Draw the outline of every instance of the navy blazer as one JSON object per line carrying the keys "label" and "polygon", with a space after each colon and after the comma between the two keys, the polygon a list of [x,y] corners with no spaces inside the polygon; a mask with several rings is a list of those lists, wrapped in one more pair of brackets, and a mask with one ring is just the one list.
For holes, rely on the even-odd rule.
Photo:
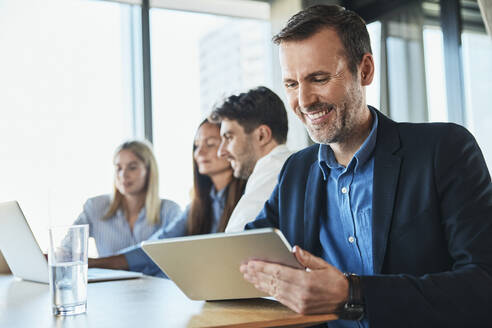
{"label": "navy blazer", "polygon": [[[361,277],[367,315],[371,327],[492,327],[492,188],[490,175],[481,152],[473,136],[464,127],[448,123],[396,123],[377,111],[379,121],[376,141],[373,185],[372,218],[374,275]],[[278,227],[290,242],[320,256],[319,225],[321,204],[326,201],[326,186],[317,160],[319,145],[314,145],[292,155],[286,162],[279,176],[278,184],[256,220],[246,226],[247,228]]]}

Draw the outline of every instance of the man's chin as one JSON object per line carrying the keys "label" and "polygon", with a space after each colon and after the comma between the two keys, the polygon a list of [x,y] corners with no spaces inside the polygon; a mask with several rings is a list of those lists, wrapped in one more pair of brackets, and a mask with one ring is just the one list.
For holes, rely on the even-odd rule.
{"label": "man's chin", "polygon": [[326,138],[319,130],[315,130],[310,128],[308,128],[308,133],[310,137],[314,142],[319,143],[325,143],[326,139]]}
{"label": "man's chin", "polygon": [[310,131],[308,131],[309,133],[310,138],[316,143],[323,144],[329,144],[335,142],[334,137],[332,136],[321,135],[318,133],[313,133]]}
{"label": "man's chin", "polygon": [[233,174],[235,178],[241,179],[243,180],[247,180],[249,178],[249,174],[246,174],[243,170],[239,169],[238,170],[234,170]]}
{"label": "man's chin", "polygon": [[234,177],[239,179],[241,178],[240,173],[241,173],[240,170],[233,167],[233,175]]}

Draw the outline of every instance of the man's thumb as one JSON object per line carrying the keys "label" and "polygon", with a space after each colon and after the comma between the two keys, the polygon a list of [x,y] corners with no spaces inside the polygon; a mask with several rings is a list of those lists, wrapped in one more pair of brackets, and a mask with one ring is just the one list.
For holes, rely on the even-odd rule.
{"label": "man's thumb", "polygon": [[328,263],[323,260],[323,259],[313,255],[307,251],[300,248],[300,247],[296,245],[293,250],[296,257],[296,258],[300,264],[309,269],[314,270],[320,269],[324,268],[328,266]]}

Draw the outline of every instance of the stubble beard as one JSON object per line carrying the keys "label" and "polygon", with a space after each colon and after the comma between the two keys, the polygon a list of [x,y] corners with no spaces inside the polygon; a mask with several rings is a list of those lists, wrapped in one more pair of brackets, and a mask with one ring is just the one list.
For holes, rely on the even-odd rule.
{"label": "stubble beard", "polygon": [[236,169],[234,169],[234,177],[245,180],[249,178],[253,171],[257,161],[255,157],[255,153],[253,147],[247,142],[244,151],[235,158],[235,160],[239,167]]}
{"label": "stubble beard", "polygon": [[316,128],[305,123],[306,126],[311,139],[317,143],[324,144],[347,143],[353,135],[357,127],[358,121],[358,116],[359,109],[362,105],[362,98],[358,96],[358,90],[352,88],[342,101],[339,105],[334,104],[322,103],[315,104],[307,110],[318,107],[327,108],[332,105],[336,115],[334,122],[325,124]]}
{"label": "stubble beard", "polygon": [[247,160],[241,163],[239,167],[235,172],[234,176],[237,178],[247,180],[250,176],[251,175],[253,170],[256,163],[255,161],[251,159],[247,159]]}
{"label": "stubble beard", "polygon": [[319,103],[312,106],[306,111],[311,111],[315,110],[311,107],[322,108],[327,108],[331,106],[333,107],[332,111],[335,111],[336,116],[334,122],[328,123],[324,123],[323,125],[315,127],[305,122],[304,123],[311,138],[311,139],[317,143],[324,144],[337,143],[345,141],[349,133],[347,126],[347,107],[345,103],[342,105],[335,105],[324,103]]}

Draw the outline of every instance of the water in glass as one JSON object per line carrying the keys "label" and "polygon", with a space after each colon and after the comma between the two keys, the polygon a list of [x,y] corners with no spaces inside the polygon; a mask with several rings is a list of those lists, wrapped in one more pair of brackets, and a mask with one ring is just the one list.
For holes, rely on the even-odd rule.
{"label": "water in glass", "polygon": [[83,313],[86,311],[87,273],[87,264],[80,261],[75,262],[67,262],[50,265],[50,282],[53,311],[54,315],[67,315]]}

